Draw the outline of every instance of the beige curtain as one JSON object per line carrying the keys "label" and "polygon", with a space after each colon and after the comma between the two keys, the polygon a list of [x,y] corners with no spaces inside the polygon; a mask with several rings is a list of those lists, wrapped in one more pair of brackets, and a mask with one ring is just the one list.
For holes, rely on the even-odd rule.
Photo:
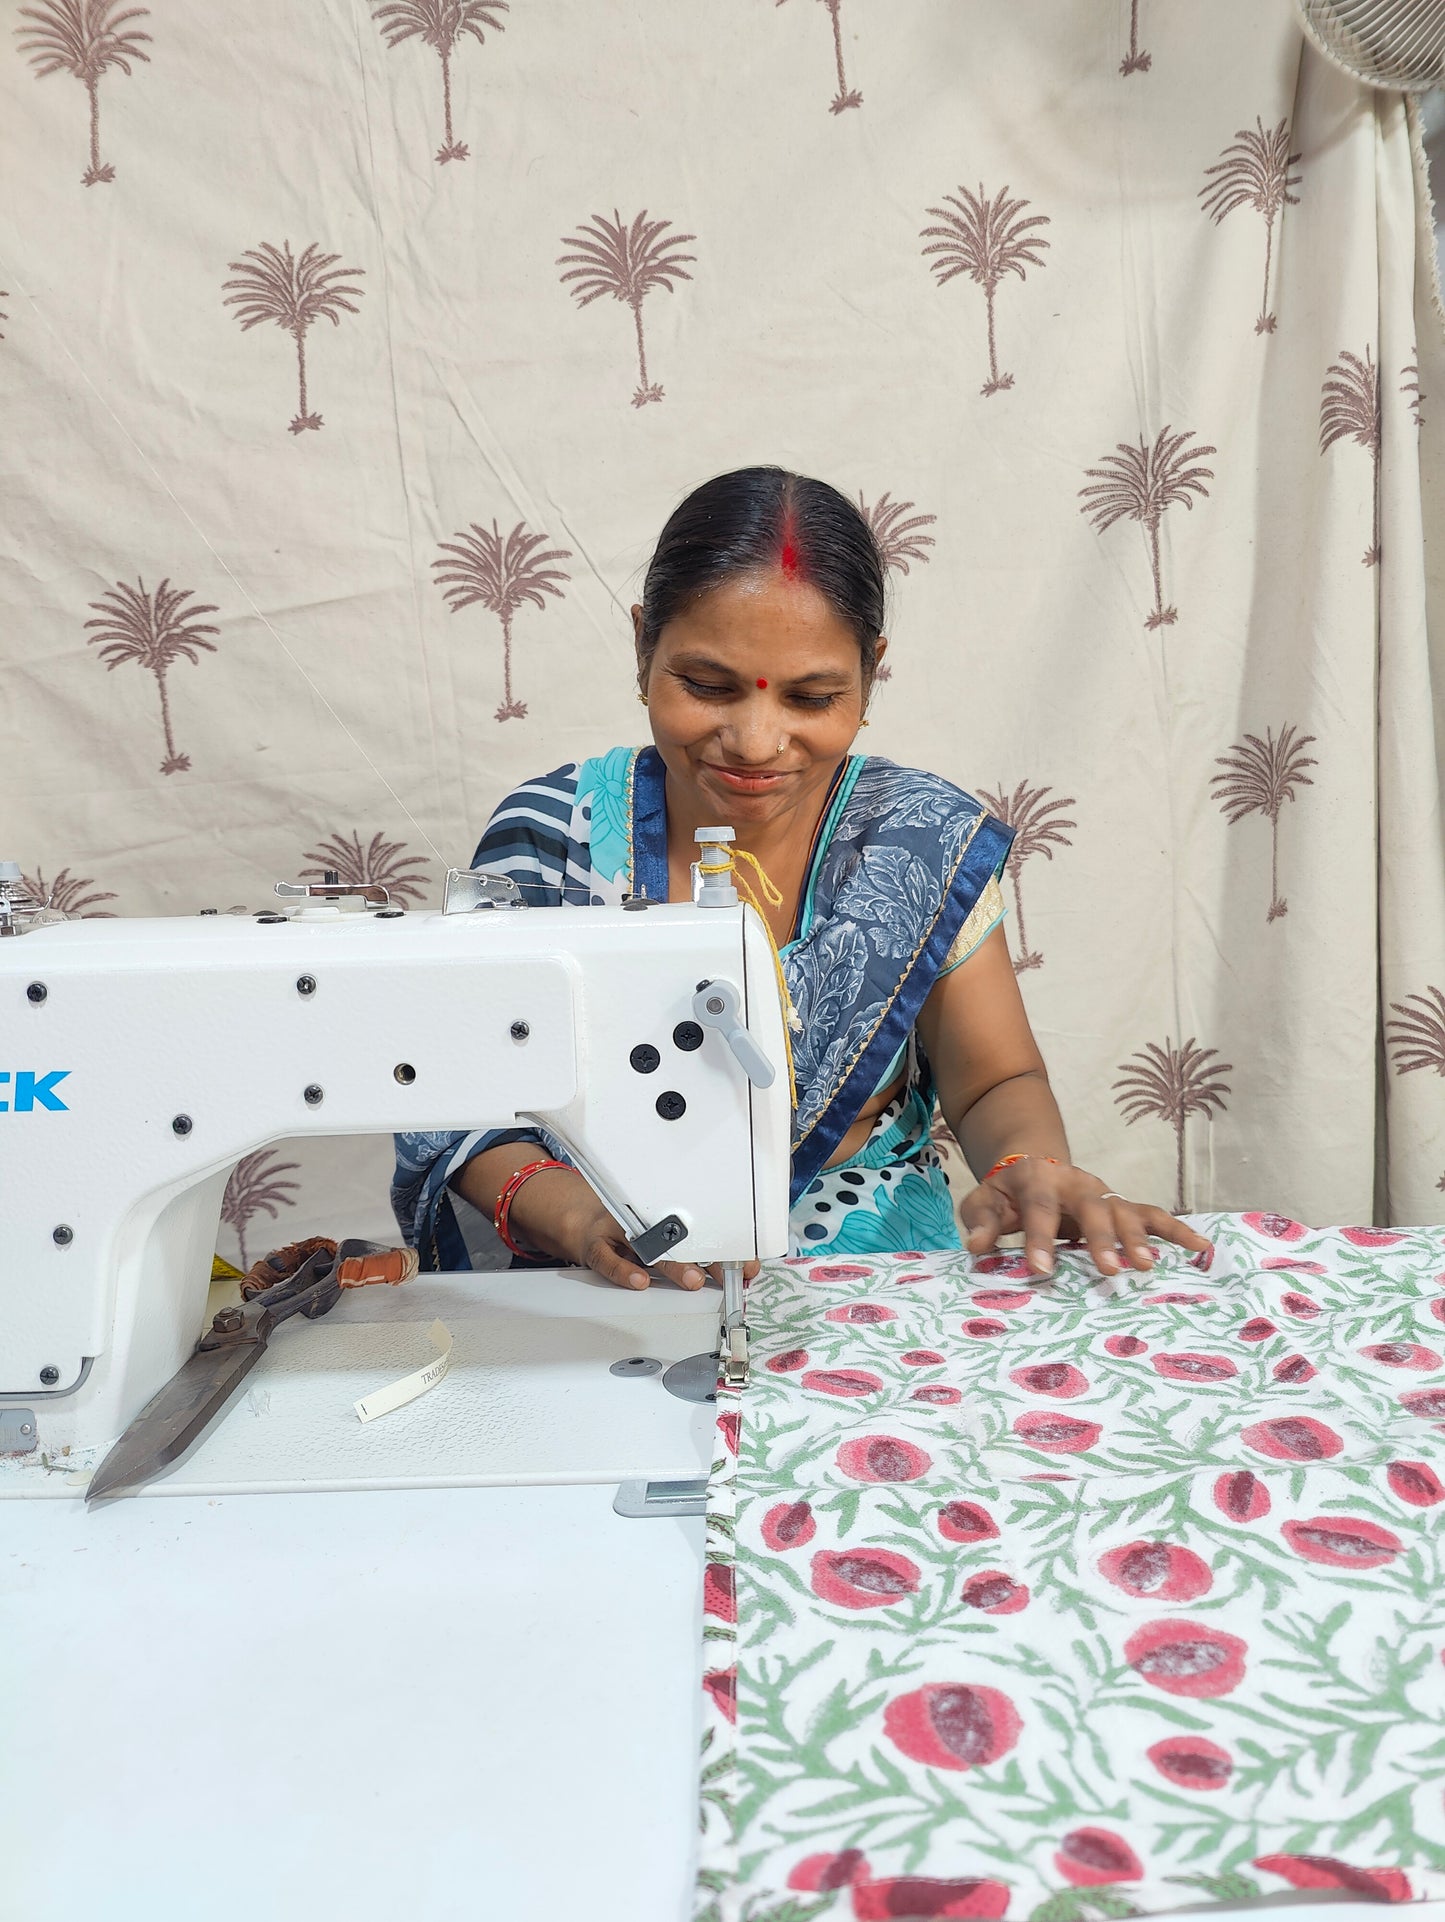
{"label": "beige curtain", "polygon": [[[454,0],[217,0],[208,8],[4,0],[0,530],[0,851],[75,912],[153,915],[267,903],[273,879],[335,867],[434,903],[444,862],[465,860],[493,803],[517,779],[640,734],[626,617],[655,531],[683,491],[727,466],[773,460],[831,479],[872,514],[891,559],[893,652],[865,745],[982,791],[1022,829],[1007,887],[1014,954],[1080,1158],[1124,1191],[1201,1208],[1273,1209],[1318,1221],[1445,1220],[1445,895],[1441,803],[1445,364],[1424,194],[1401,98],[1360,88],[1305,48],[1287,0],[969,0]],[[324,1226],[386,1231],[384,1142],[289,1145],[252,1159],[233,1188],[223,1249]]]}

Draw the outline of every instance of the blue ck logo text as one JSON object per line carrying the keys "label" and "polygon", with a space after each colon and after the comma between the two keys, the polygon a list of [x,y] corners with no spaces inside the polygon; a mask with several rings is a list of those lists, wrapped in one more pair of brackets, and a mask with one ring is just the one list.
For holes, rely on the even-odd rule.
{"label": "blue ck logo text", "polygon": [[12,1073],[0,1071],[0,1112],[26,1113],[41,1108],[53,1111],[68,1111],[67,1105],[55,1092],[57,1084],[68,1076],[71,1071],[52,1071],[42,1075],[32,1071],[15,1071],[13,1078],[13,1103],[4,1097],[3,1091],[12,1083]]}

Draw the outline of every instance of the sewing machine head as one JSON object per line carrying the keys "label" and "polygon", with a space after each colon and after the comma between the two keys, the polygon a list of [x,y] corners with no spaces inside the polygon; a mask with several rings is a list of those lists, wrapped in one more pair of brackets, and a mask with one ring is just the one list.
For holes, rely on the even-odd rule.
{"label": "sewing machine head", "polygon": [[11,885],[0,947],[0,996],[7,1058],[0,1065],[0,1407],[32,1409],[45,1448],[108,1444],[191,1354],[201,1329],[222,1193],[236,1160],[274,1140],[298,1135],[485,1128],[539,1123],[565,1143],[645,1260],[737,1261],[786,1253],[790,1117],[781,1008],[767,933],[750,907],[688,903],[526,910],[507,881],[455,872],[445,912],[401,913],[378,890],[280,885],[285,911],[146,920],[100,919],[37,926]]}

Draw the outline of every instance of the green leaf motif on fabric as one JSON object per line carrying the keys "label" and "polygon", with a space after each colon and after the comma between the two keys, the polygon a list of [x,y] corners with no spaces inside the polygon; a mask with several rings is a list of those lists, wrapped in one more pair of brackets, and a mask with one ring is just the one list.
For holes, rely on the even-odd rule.
{"label": "green leaf motif on fabric", "polygon": [[1070,1889],[1048,1898],[1030,1912],[1029,1922],[1113,1922],[1113,1918],[1124,1918],[1138,1915],[1142,1912],[1121,1886],[1102,1885],[1088,1889]]}
{"label": "green leaf motif on fabric", "polygon": [[628,831],[631,773],[636,750],[617,747],[603,756],[584,760],[578,771],[576,795],[578,808],[590,808],[590,861],[596,874],[615,884],[627,881],[631,855]]}

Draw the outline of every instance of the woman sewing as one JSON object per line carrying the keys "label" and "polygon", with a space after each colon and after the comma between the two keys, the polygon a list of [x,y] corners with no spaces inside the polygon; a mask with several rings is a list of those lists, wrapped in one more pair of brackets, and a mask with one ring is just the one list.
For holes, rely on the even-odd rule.
{"label": "woman sewing", "polygon": [[[939,776],[853,751],[884,654],[885,570],[861,512],[830,485],[763,466],[721,475],[691,493],[665,524],[633,613],[639,695],[651,724],[652,746],[609,753],[528,782],[500,803],[472,863],[517,880],[531,905],[614,902],[635,891],[678,902],[690,899],[695,829],[725,822],[735,829],[742,879],[775,938],[794,1013],[793,1253],[826,1255],[960,1247],[957,1218],[932,1137],[935,1103],[980,1178],[959,1209],[975,1255],[1021,1228],[1031,1269],[1048,1274],[1058,1236],[1082,1240],[1101,1275],[1151,1267],[1150,1234],[1202,1251],[1209,1243],[1158,1207],[1126,1200],[1070,1161],[1066,1135],[1008,958],[999,880],[1012,832]],[[401,1135],[393,1199],[404,1232],[428,1268],[470,1265],[449,1197],[456,1192],[494,1221],[513,1256],[586,1266],[620,1287],[647,1288],[650,1278],[587,1183],[536,1133]],[[705,1282],[697,1265],[678,1262],[651,1270],[689,1289]]]}

